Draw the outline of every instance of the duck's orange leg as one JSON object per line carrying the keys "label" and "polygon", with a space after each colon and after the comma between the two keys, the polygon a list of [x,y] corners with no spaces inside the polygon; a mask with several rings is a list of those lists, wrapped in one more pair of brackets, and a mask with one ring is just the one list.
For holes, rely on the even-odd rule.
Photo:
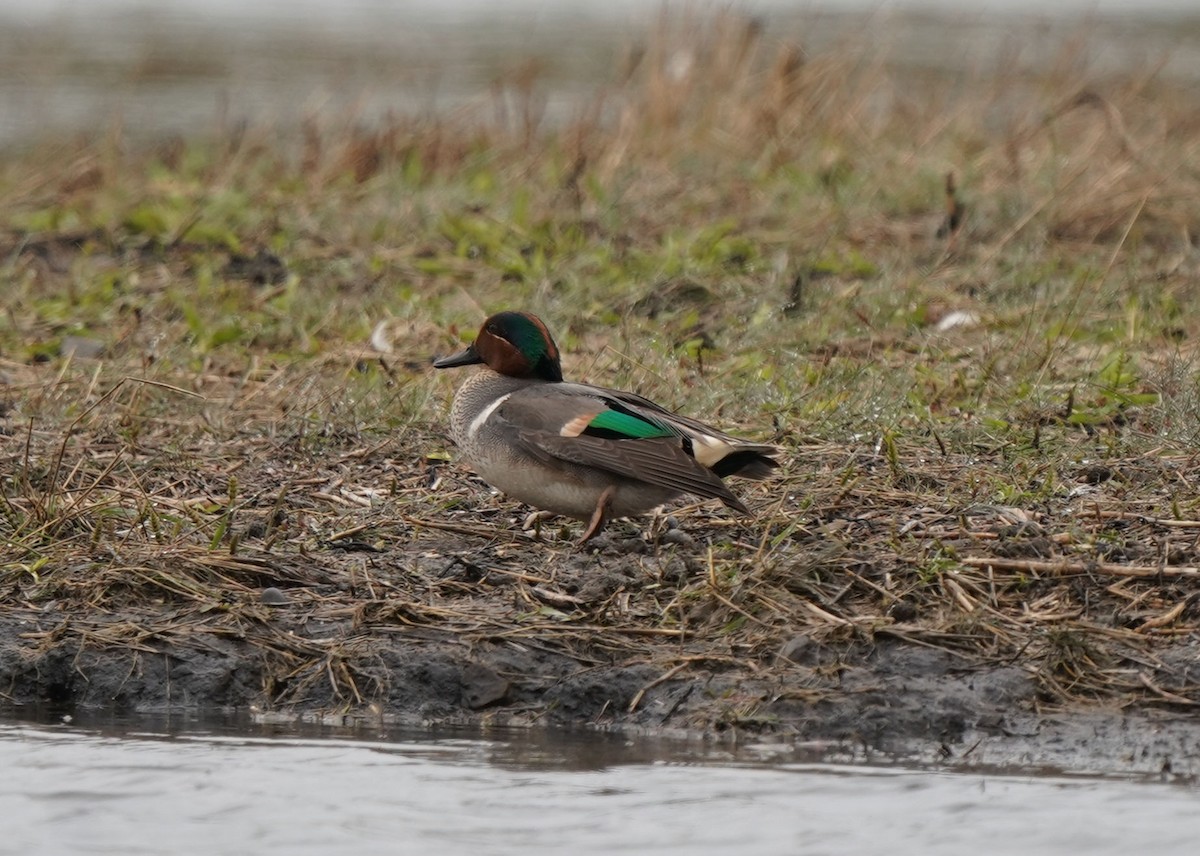
{"label": "duck's orange leg", "polygon": [[601,532],[608,520],[612,500],[615,493],[615,488],[610,486],[601,493],[598,499],[597,505],[585,531],[576,546],[581,546]]}

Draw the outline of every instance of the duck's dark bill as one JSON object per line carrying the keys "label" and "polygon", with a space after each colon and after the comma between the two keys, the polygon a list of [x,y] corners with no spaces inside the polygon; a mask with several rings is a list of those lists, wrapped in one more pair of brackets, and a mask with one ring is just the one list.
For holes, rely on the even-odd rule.
{"label": "duck's dark bill", "polygon": [[452,355],[435,359],[432,364],[436,368],[449,368],[482,363],[483,361],[472,344],[461,351]]}

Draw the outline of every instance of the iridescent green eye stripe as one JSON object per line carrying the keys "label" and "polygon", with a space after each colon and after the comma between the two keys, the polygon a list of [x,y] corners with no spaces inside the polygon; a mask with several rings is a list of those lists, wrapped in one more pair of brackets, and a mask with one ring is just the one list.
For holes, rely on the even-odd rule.
{"label": "iridescent green eye stripe", "polygon": [[631,438],[650,438],[675,436],[676,432],[667,425],[615,410],[605,410],[592,419],[588,425],[589,429],[607,430]]}
{"label": "iridescent green eye stripe", "polygon": [[531,324],[527,323],[522,325],[515,331],[518,347],[521,352],[532,359],[540,358],[549,351],[545,335]]}

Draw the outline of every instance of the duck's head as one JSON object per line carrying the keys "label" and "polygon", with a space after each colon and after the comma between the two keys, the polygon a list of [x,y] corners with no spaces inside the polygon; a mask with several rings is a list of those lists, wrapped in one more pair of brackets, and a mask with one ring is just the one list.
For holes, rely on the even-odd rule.
{"label": "duck's head", "polygon": [[504,311],[487,318],[474,342],[458,353],[437,359],[432,363],[435,368],[448,368],[482,363],[497,373],[516,378],[534,378],[557,383],[563,380],[558,349],[546,326],[537,316],[526,312]]}

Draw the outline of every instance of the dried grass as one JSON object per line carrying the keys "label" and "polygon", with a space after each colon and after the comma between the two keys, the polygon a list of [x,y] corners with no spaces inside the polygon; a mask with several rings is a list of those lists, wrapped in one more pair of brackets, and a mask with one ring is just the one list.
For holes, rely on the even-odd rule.
{"label": "dried grass", "polygon": [[[1196,104],[1148,74],[1102,80],[1068,61],[1037,76],[930,77],[911,89],[883,56],[861,48],[811,54],[752,23],[722,16],[715,21],[668,18],[575,123],[549,129],[538,121],[536,70],[500,83],[497,119],[453,115],[348,129],[312,120],[296,152],[276,151],[266,129],[218,141],[199,168],[187,165],[191,145],[126,156],[103,141],[60,153],[39,172],[20,159],[1,166],[0,200],[23,215],[60,208],[75,225],[22,230],[11,220],[3,256],[8,289],[0,459],[0,615],[62,621],[23,636],[32,651],[74,642],[146,652],[236,638],[266,664],[265,703],[302,706],[315,697],[357,707],[377,698],[388,677],[378,654],[388,636],[541,647],[573,657],[580,667],[648,662],[662,671],[643,691],[699,670],[780,676],[797,698],[829,691],[787,682],[795,667],[779,653],[799,635],[833,647],[897,640],[950,652],[972,668],[1017,664],[1035,676],[1047,705],[1084,701],[1195,706],[1200,687],[1167,651],[1194,650],[1200,628],[1195,386],[1190,344],[1200,332],[1182,308],[1196,295]],[[451,320],[470,330],[485,289],[504,287],[510,300],[547,308],[597,381],[628,381],[691,412],[774,430],[792,457],[779,480],[743,489],[758,518],[734,522],[700,506],[675,511],[689,536],[662,527],[581,556],[553,525],[536,541],[520,531],[516,510],[446,463],[440,405],[448,383],[424,373],[426,357],[447,347]],[[65,330],[46,300],[89,305],[88,325],[110,324],[102,361],[39,352]],[[288,234],[290,279],[247,283],[220,275],[221,263]],[[474,204],[461,176],[523,185],[525,199]],[[159,231],[132,226],[139,202],[183,197]],[[253,312],[258,332],[229,328],[235,347],[220,339],[222,317],[186,312],[225,301],[230,318]],[[982,326],[941,333],[932,326],[953,308],[982,318]],[[231,187],[268,201],[213,220]],[[197,236],[216,221],[235,234],[237,248]],[[1116,349],[1139,358],[1137,374],[1103,366]],[[364,344],[380,320],[390,329],[387,354]],[[962,221],[937,237],[946,199]],[[736,222],[727,235],[695,237],[718,220]],[[680,242],[719,259],[672,256]],[[265,588],[284,591],[288,606],[264,605]],[[99,298],[86,290],[100,276],[116,277]],[[854,253],[872,255],[872,271],[855,269]],[[666,289],[679,300],[646,302]]]}

